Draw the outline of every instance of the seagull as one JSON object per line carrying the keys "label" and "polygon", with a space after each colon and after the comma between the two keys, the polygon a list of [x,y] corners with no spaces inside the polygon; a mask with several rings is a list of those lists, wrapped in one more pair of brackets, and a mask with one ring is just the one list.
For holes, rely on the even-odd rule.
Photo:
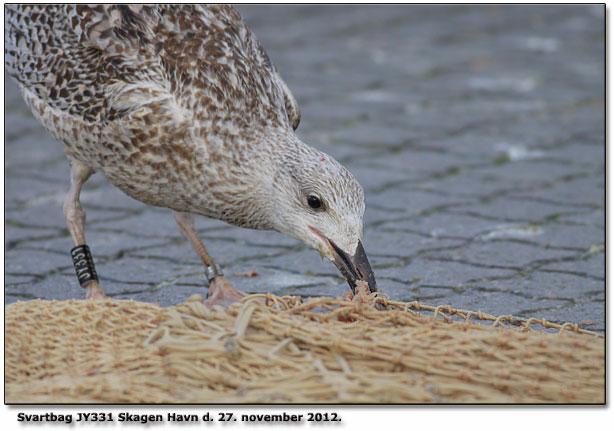
{"label": "seagull", "polygon": [[70,163],[71,184],[62,210],[74,245],[71,256],[80,285],[86,289],[86,299],[106,299],[98,279],[91,251],[84,238],[85,212],[80,203],[81,188],[93,173],[99,172],[124,193],[147,204],[171,209],[180,229],[202,261],[209,284],[208,302],[224,304],[238,301],[246,295],[228,281],[199,238],[194,226],[195,213],[246,228],[274,230],[303,242],[334,263],[355,294],[357,286],[369,288],[365,292],[377,292],[375,277],[362,244],[362,223],[365,206],[363,189],[350,172],[332,157],[304,143],[294,134],[301,118],[297,102],[261,45],[232,5],[42,5],[5,5],[5,68],[17,82],[24,99],[34,115],[63,146]]}

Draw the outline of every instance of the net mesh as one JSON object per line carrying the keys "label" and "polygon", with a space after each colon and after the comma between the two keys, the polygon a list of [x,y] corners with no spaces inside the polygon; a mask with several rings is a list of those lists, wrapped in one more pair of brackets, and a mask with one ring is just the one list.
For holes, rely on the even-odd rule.
{"label": "net mesh", "polygon": [[[583,331],[573,325],[559,325],[560,333],[530,330],[529,325],[546,321],[521,321],[510,316],[502,318],[445,307],[432,307],[433,315],[421,315],[410,308],[429,309],[424,304],[387,302],[386,310],[334,298],[320,298],[304,302],[297,298],[268,295],[253,295],[228,308],[206,306],[198,294],[181,304],[166,308],[134,301],[53,301],[37,300],[13,303],[5,308],[5,401],[9,403],[336,403],[604,403],[604,336]],[[470,318],[492,319],[498,326],[473,323]],[[520,330],[506,326],[505,322],[521,326]],[[453,321],[451,315],[461,316],[465,321]]]}

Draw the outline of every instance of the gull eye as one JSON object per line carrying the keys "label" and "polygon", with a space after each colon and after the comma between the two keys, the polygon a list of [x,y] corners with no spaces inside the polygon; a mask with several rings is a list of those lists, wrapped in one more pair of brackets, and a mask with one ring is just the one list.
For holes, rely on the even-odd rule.
{"label": "gull eye", "polygon": [[307,202],[309,206],[313,209],[320,209],[323,207],[322,202],[317,196],[313,195],[309,195],[307,198]]}

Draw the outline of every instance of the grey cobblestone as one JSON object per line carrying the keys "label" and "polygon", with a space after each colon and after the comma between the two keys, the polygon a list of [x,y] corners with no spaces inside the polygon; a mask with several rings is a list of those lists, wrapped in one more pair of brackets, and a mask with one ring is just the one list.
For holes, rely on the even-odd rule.
{"label": "grey cobblestone", "polygon": [[[487,312],[577,322],[589,329],[604,331],[604,7],[591,6],[238,6],[244,17],[278,67],[302,108],[302,123],[297,132],[307,142],[335,156],[355,174],[366,190],[365,244],[382,290],[396,300],[415,300]],[[32,118],[11,80],[5,86],[5,303],[21,299],[83,297],[67,254],[72,245],[60,209],[69,183],[68,164],[61,146]],[[206,288],[202,266],[176,228],[169,210],[146,206],[123,195],[98,174],[87,183],[81,197],[88,214],[86,232],[103,286],[109,296],[172,304]],[[344,294],[348,289],[332,264],[320,261],[317,253],[280,234],[245,230],[200,217],[196,225],[206,244],[237,286],[248,292],[268,291],[308,296]],[[248,278],[238,274],[256,270],[259,276]]]}

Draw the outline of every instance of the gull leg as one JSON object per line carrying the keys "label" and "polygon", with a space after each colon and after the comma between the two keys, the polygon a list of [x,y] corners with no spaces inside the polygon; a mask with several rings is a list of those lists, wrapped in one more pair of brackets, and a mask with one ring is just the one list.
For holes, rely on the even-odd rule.
{"label": "gull leg", "polygon": [[236,289],[226,278],[215,264],[199,237],[194,226],[194,218],[192,214],[183,212],[174,211],[173,213],[180,231],[188,240],[200,258],[205,267],[209,283],[208,304],[215,304],[228,305],[231,303],[239,301],[247,295]]}
{"label": "gull leg", "polygon": [[86,215],[81,206],[79,198],[82,186],[93,173],[90,168],[78,161],[70,159],[71,171],[71,184],[63,208],[64,216],[73,241],[76,247],[71,250],[71,254],[80,284],[86,289],[86,299],[105,299],[106,297],[102,289],[100,288],[97,276],[89,249],[85,242],[84,227]]}

